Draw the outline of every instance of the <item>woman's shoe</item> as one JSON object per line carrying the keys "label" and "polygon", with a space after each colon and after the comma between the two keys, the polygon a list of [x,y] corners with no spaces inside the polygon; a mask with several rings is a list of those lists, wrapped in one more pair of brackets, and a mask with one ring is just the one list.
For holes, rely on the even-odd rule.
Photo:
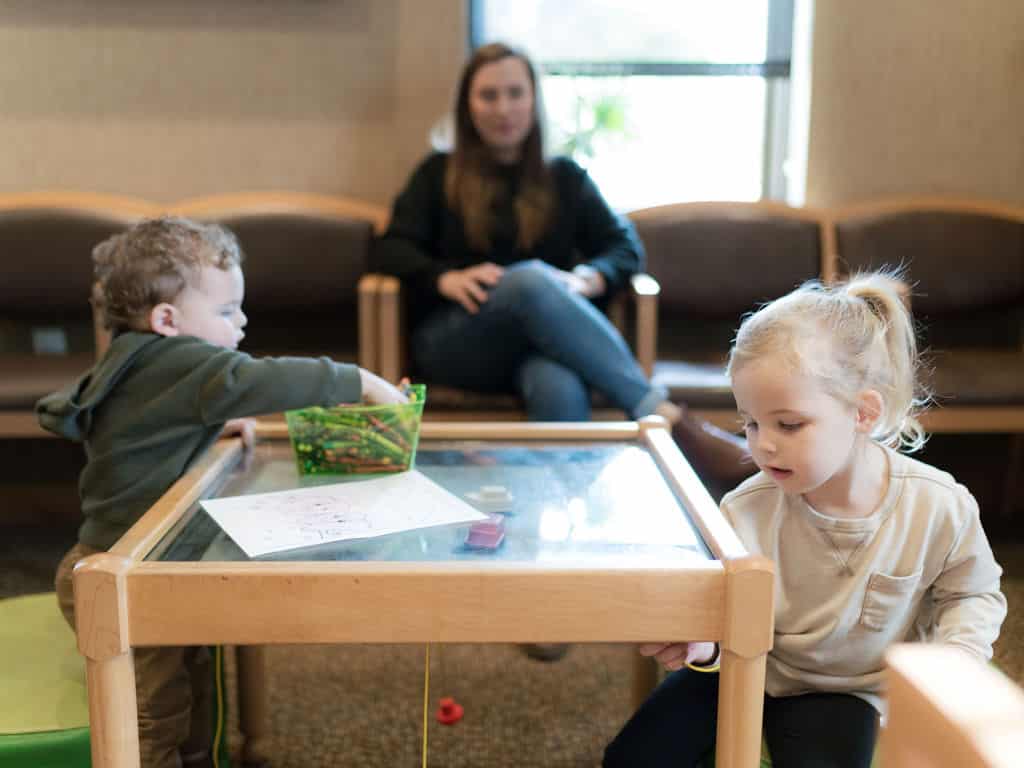
{"label": "woman's shoe", "polygon": [[751,457],[746,440],[694,416],[685,406],[680,406],[683,415],[672,427],[672,435],[679,448],[701,478],[709,487],[714,496],[719,489],[730,490],[756,471],[756,466]]}

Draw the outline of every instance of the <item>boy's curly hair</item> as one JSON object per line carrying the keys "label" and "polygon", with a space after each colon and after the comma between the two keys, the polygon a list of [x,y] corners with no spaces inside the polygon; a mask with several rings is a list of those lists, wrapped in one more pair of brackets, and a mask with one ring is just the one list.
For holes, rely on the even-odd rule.
{"label": "boy's curly hair", "polygon": [[243,255],[235,236],[225,227],[214,224],[205,224],[178,217],[162,217],[140,221],[124,232],[113,236],[97,245],[92,252],[95,278],[92,303],[101,316],[105,327],[114,331],[146,328],[146,318],[152,308],[161,303],[174,301],[191,281],[195,280],[201,267],[212,266],[227,270],[242,263]]}

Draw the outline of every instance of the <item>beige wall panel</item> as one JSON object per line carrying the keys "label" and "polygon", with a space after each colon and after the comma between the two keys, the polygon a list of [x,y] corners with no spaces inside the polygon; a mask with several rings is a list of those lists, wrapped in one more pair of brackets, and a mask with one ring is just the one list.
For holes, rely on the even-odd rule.
{"label": "beige wall panel", "polygon": [[[344,194],[387,203],[426,150],[429,128],[447,110],[465,47],[464,0],[223,0],[138,3],[127,0],[46,0],[0,0],[0,192],[69,187],[136,195],[167,201],[200,194],[266,188]],[[807,203],[826,206],[887,194],[952,194],[1024,201],[1024,8],[1019,0],[818,0],[816,6]]]}
{"label": "beige wall panel", "polygon": [[983,197],[1024,203],[1024,1],[1012,0],[816,0],[815,9],[813,66],[806,204],[823,206],[848,203],[886,195],[920,194]]}
{"label": "beige wall panel", "polygon": [[61,1],[0,0],[0,191],[73,188],[135,195],[163,201],[211,193],[269,188],[349,195],[380,203],[389,202],[426,146],[428,128],[446,106],[450,86],[464,56],[465,25],[462,0],[289,0],[222,0],[137,3],[130,0]]}
{"label": "beige wall panel", "polygon": [[55,119],[4,120],[0,141],[15,152],[3,158],[0,179],[5,192],[47,188],[77,189],[139,196],[159,202],[170,202],[191,196],[244,190],[282,189],[350,195],[362,199],[384,202],[393,194],[395,172],[389,154],[381,144],[381,135],[391,131],[388,124],[366,124],[355,126],[347,122],[245,120],[117,120],[79,119],[72,122]]}
{"label": "beige wall panel", "polygon": [[397,97],[402,117],[394,127],[394,142],[390,149],[397,172],[397,185],[402,186],[416,164],[431,150],[429,136],[436,123],[452,110],[457,79],[468,54],[468,30],[466,7],[468,0],[402,0],[400,4],[398,48],[396,52],[398,78]]}

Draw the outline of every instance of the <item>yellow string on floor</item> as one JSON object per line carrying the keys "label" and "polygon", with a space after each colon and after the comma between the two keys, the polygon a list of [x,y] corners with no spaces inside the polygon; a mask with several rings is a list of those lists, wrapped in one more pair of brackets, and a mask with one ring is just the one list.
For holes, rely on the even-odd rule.
{"label": "yellow string on floor", "polygon": [[430,663],[430,647],[428,642],[425,646],[425,662],[424,685],[423,720],[422,764],[422,768],[427,768],[428,738],[429,708],[429,685]]}
{"label": "yellow string on floor", "polygon": [[215,689],[217,712],[216,730],[211,748],[214,768],[220,768],[220,744],[223,737],[223,729],[225,724],[224,707],[224,686],[222,665],[223,661],[223,646],[217,645],[214,649],[215,681]]}

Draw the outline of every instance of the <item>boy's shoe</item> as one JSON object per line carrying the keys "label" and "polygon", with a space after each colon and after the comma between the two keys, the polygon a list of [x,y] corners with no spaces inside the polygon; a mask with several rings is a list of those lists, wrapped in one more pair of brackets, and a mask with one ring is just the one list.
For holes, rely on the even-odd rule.
{"label": "boy's shoe", "polygon": [[559,660],[565,656],[570,648],[570,644],[564,643],[529,643],[520,645],[526,656],[537,661],[547,662],[551,662]]}

